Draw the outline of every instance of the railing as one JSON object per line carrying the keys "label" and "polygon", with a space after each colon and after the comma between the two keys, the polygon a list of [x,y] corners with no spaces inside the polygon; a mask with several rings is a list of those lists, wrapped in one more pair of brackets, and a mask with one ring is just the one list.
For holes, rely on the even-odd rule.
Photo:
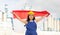
{"label": "railing", "polygon": [[58,31],[59,33],[60,29],[60,19],[54,18],[51,16],[50,16],[46,19],[47,20],[43,22],[43,26],[44,24],[43,29],[45,31]]}

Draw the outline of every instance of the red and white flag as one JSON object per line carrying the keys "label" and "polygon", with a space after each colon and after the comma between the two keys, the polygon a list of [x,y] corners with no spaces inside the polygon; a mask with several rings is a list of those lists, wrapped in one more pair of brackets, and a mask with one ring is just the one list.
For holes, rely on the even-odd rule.
{"label": "red and white flag", "polygon": [[[30,10],[13,10],[13,12],[15,12],[15,14],[17,14],[21,19],[26,19],[28,15],[28,12],[30,12]],[[36,18],[37,16],[44,16],[47,15],[46,17],[48,17],[50,15],[50,13],[46,11],[33,11],[34,12],[34,15]],[[15,19],[16,17],[15,15],[13,15]],[[48,14],[48,15],[47,14]]]}

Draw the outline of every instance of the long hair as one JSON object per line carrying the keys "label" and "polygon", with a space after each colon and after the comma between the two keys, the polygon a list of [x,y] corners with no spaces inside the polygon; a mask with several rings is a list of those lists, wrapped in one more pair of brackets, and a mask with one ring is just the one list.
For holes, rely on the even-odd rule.
{"label": "long hair", "polygon": [[[31,15],[28,15],[27,18],[27,22],[31,21],[30,20],[29,16]],[[34,15],[32,20],[34,21],[35,19]]]}

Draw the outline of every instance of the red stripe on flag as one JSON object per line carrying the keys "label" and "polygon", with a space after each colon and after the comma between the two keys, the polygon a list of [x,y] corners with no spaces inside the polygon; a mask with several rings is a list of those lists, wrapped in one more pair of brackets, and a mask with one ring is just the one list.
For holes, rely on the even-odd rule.
{"label": "red stripe on flag", "polygon": [[[13,12],[15,12],[19,17],[23,19],[27,18],[28,14],[28,12],[31,10],[13,10]],[[45,16],[47,13],[48,15],[47,16],[49,16],[51,14],[46,11],[33,11],[34,13],[35,18],[37,16]],[[13,14],[14,18],[16,18],[15,14],[14,16]]]}

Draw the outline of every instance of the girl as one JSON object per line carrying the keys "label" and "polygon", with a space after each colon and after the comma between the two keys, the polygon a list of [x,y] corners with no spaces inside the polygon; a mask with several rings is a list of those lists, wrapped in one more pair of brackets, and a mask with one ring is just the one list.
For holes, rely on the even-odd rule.
{"label": "girl", "polygon": [[43,18],[47,16],[47,15],[40,18],[35,18],[34,13],[32,11],[28,13],[27,20],[24,20],[19,17],[19,16],[14,13],[14,14],[19,20],[25,24],[27,30],[26,31],[25,35],[37,35],[37,31],[36,33],[37,28],[37,24],[36,23],[43,19]]}

